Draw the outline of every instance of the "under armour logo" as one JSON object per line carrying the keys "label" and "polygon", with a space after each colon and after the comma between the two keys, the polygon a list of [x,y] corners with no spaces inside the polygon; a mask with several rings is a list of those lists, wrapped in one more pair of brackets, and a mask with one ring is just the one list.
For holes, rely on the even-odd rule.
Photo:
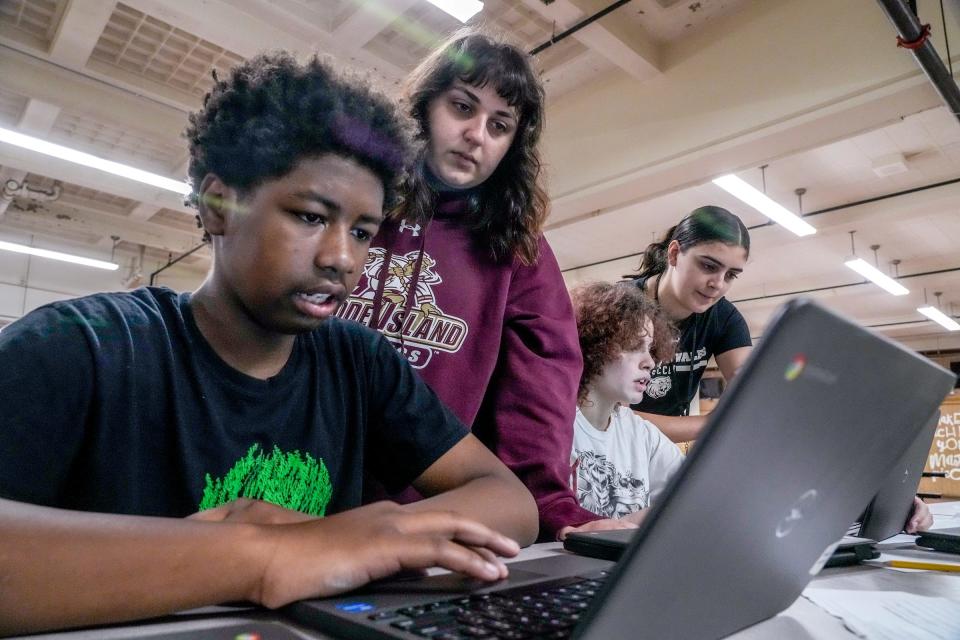
{"label": "under armour logo", "polygon": [[401,221],[400,228],[401,234],[404,230],[408,230],[412,231],[412,235],[415,237],[419,236],[419,234],[421,227],[419,224],[409,225],[405,221]]}

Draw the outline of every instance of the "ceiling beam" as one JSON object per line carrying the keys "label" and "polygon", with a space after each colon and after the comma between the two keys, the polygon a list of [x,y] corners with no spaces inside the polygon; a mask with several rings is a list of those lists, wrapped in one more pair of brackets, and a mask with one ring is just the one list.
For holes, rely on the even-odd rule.
{"label": "ceiling beam", "polygon": [[[29,99],[18,121],[18,128],[26,133],[45,138],[49,133],[60,111],[59,107],[36,99]],[[10,180],[22,183],[28,173],[21,169],[5,165],[0,171],[0,188]],[[1,221],[12,200],[0,196],[0,219]]]}
{"label": "ceiling beam", "polygon": [[163,208],[169,208],[193,217],[194,212],[183,204],[183,198],[179,194],[110,174],[101,171],[4,143],[0,143],[0,165],[14,168],[122,197]]}
{"label": "ceiling beam", "polygon": [[[612,17],[593,23],[576,32],[571,36],[624,71],[637,80],[642,81],[660,75],[660,53],[657,44],[637,29],[627,29],[625,23]],[[524,5],[534,10],[557,25],[556,31],[561,32],[590,17],[570,0],[554,0],[549,4],[545,4],[540,0],[523,0]]]}
{"label": "ceiling beam", "polygon": [[304,6],[295,7],[288,2],[265,3],[258,0],[235,0],[229,3],[222,0],[207,0],[203,2],[187,3],[177,0],[128,0],[128,5],[244,57],[250,57],[266,49],[284,49],[303,57],[319,50],[342,60],[355,58],[359,66],[376,70],[385,78],[396,80],[404,75],[404,70],[362,50],[346,51],[323,26],[304,19]]}
{"label": "ceiling beam", "polygon": [[888,125],[901,119],[903,115],[939,106],[936,93],[919,77],[912,77],[872,91],[862,93],[849,100],[839,100],[828,107],[782,120],[729,139],[718,140],[689,151],[644,166],[594,185],[561,194],[553,193],[550,218],[547,229],[558,228],[597,216],[613,212],[624,207],[705,183],[719,175],[757,167],[800,152],[819,147]]}
{"label": "ceiling beam", "polygon": [[25,133],[33,136],[46,138],[50,132],[61,111],[60,107],[34,98],[30,98],[23,111],[18,122],[18,128]]}
{"label": "ceiling beam", "polygon": [[187,123],[186,111],[199,107],[199,100],[174,108],[144,95],[143,91],[135,91],[90,77],[89,70],[80,71],[52,64],[26,53],[8,48],[0,48],[0,75],[5,90],[18,95],[34,98],[73,112],[95,115],[121,128],[130,128],[160,139],[177,139]]}
{"label": "ceiling beam", "polygon": [[95,47],[113,11],[114,3],[97,0],[70,0],[66,8],[50,47],[49,58],[54,63],[64,65],[85,64]]}
{"label": "ceiling beam", "polygon": [[356,9],[339,25],[335,29],[332,35],[341,45],[350,50],[356,51],[363,47],[417,2],[419,0],[368,0],[364,2],[354,2]]}
{"label": "ceiling beam", "polygon": [[199,231],[192,233],[154,223],[139,221],[85,207],[59,202],[44,202],[33,211],[19,209],[14,205],[7,209],[4,224],[17,229],[50,235],[54,238],[68,236],[89,236],[100,237],[119,236],[120,241],[146,246],[177,254],[192,248],[200,241]]}
{"label": "ceiling beam", "polygon": [[132,220],[141,221],[148,221],[158,212],[163,209],[155,205],[150,205],[142,203],[138,203],[130,213],[128,217]]}

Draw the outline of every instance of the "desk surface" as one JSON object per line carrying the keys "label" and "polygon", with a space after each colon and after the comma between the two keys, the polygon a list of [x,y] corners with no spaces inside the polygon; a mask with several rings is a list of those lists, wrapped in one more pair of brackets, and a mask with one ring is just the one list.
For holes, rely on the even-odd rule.
{"label": "desk surface", "polygon": [[[902,591],[913,594],[944,597],[960,603],[960,574],[933,571],[907,572],[872,566],[860,566],[824,570],[810,583],[811,587],[863,591]],[[116,640],[132,638],[142,638],[184,630],[210,629],[250,621],[286,621],[276,613],[263,610],[239,610],[214,607],[174,616],[161,622],[31,636],[35,640]],[[798,640],[852,639],[857,637],[845,628],[842,622],[801,596],[787,609],[777,616],[730,636],[731,640],[759,640],[763,639]],[[960,501],[930,504],[935,517],[935,529],[960,527]],[[525,560],[565,553],[558,542],[527,547],[515,560]],[[303,627],[287,622],[291,629],[304,640],[316,640],[328,637]]]}

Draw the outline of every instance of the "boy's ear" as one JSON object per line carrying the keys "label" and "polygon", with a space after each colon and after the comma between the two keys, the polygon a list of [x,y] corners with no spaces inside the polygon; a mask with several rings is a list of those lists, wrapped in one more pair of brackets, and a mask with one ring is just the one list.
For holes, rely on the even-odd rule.
{"label": "boy's ear", "polygon": [[207,174],[201,183],[198,196],[198,213],[202,222],[204,230],[212,236],[223,235],[227,220],[231,213],[236,210],[237,196],[235,189],[227,185],[217,176],[213,174]]}
{"label": "boy's ear", "polygon": [[668,245],[666,253],[667,257],[668,264],[673,267],[676,267],[678,255],[680,251],[680,246],[678,240],[672,240]]}

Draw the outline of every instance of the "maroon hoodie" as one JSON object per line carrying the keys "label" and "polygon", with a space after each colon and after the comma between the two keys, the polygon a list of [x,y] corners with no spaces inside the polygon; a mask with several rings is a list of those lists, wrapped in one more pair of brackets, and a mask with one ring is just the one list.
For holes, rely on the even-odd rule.
{"label": "maroon hoodie", "polygon": [[521,479],[535,497],[540,515],[541,539],[554,540],[560,528],[595,520],[600,517],[580,507],[569,485],[569,465],[575,409],[582,361],[572,306],[552,250],[541,235],[539,261],[528,267],[516,260],[494,261],[485,247],[478,246],[462,219],[465,214],[465,201],[457,200],[442,204],[427,228],[402,222],[385,224],[373,243],[365,271],[352,295],[337,312],[339,316],[361,322],[383,332],[451,409]]}

